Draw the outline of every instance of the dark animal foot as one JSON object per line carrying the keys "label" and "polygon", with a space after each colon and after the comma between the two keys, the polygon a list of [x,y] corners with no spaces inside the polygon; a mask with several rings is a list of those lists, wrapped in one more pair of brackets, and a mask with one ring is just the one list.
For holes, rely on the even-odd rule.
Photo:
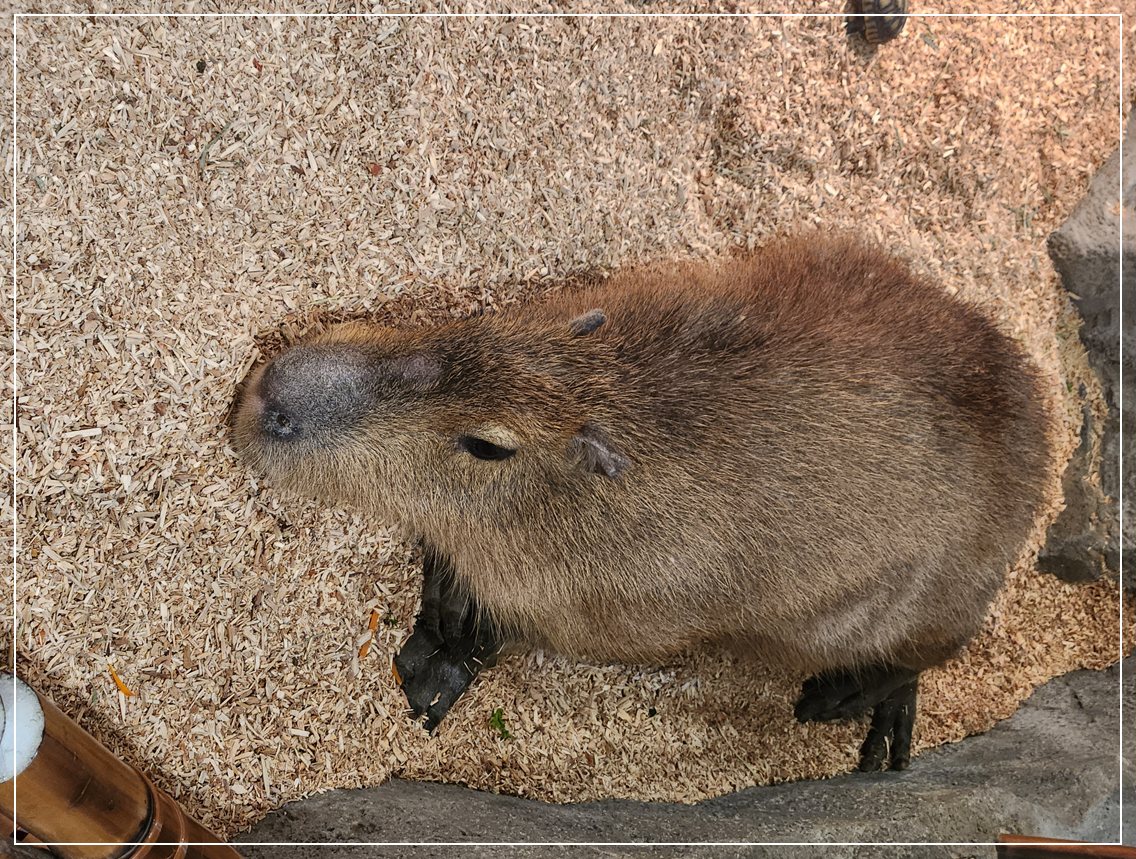
{"label": "dark animal foot", "polygon": [[886,759],[891,770],[903,770],[909,765],[917,693],[918,671],[884,666],[873,666],[856,671],[839,670],[820,673],[804,682],[795,710],[796,719],[801,722],[856,718],[872,710],[871,728],[861,748],[860,771],[867,772],[881,770]]}
{"label": "dark animal foot", "polygon": [[495,664],[502,642],[495,625],[468,593],[458,586],[449,560],[431,548],[425,547],[423,563],[424,575],[422,605],[413,633],[394,660],[395,673],[415,717],[426,715],[426,728],[432,731],[481,670]]}
{"label": "dark animal foot", "polygon": [[460,652],[452,649],[424,629],[412,635],[394,659],[395,672],[413,715],[417,718],[426,715],[425,727],[432,732],[452,706],[484,666],[475,653],[468,651]]}
{"label": "dark animal foot", "polygon": [[903,29],[906,22],[909,4],[908,0],[851,0],[851,16],[847,19],[846,30],[849,34],[860,32],[869,44],[878,45],[888,42],[897,37]]}

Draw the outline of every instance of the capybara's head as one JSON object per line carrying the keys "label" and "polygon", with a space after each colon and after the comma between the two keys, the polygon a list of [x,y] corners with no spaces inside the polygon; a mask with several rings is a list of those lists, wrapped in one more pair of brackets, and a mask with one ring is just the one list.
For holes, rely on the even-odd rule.
{"label": "capybara's head", "polygon": [[593,421],[598,390],[611,383],[596,366],[598,343],[587,343],[605,320],[599,309],[546,326],[511,326],[507,320],[483,316],[424,332],[346,324],[291,348],[254,370],[241,386],[234,423],[234,446],[248,466],[277,486],[327,501],[355,505],[402,523],[442,515],[447,519],[492,512],[494,495],[508,494],[511,504],[526,496],[525,484],[532,480],[543,486],[571,483],[618,479],[630,462],[604,430]]}

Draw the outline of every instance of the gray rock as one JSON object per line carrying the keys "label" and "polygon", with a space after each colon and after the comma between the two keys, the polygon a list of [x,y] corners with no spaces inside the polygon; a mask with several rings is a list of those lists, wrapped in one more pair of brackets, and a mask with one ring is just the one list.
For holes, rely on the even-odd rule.
{"label": "gray rock", "polygon": [[[1133,251],[1132,231],[1136,229],[1136,176],[1126,168],[1123,202],[1126,227],[1122,260],[1123,282],[1123,333],[1122,338],[1123,380],[1122,401],[1124,432],[1123,438],[1125,454],[1122,470],[1124,482],[1124,507],[1122,543],[1124,553],[1125,585],[1128,590],[1136,591],[1136,516],[1133,515],[1136,503],[1136,255]],[[1136,137],[1126,136],[1129,152],[1126,161],[1136,155]]]}
{"label": "gray rock", "polygon": [[[256,842],[436,842],[428,847],[391,846],[377,856],[467,856],[469,842],[605,842],[614,846],[575,850],[571,856],[763,856],[896,857],[994,856],[994,849],[976,845],[993,842],[1003,832],[1058,838],[1115,841],[1119,836],[1119,671],[1116,667],[1103,672],[1077,671],[1041,686],[1015,715],[985,734],[920,755],[905,773],[856,774],[825,780],[752,788],[692,806],[612,800],[561,806],[475,791],[457,786],[394,780],[372,789],[330,792],[284,806],[238,838],[236,846],[247,859],[312,856],[310,847],[256,846]],[[725,846],[722,842],[874,843],[889,842],[976,842],[972,848],[838,846],[809,848]],[[487,848],[478,848],[477,855],[525,858],[560,854],[547,847]],[[617,846],[631,842],[717,842],[719,846],[634,848]],[[318,855],[332,859],[369,855],[359,847],[322,848]],[[1136,713],[1134,683],[1125,689],[1128,713]],[[1136,782],[1131,764],[1125,770],[1125,787]]]}
{"label": "gray rock", "polygon": [[[1099,463],[1091,462],[1088,441],[1093,429],[1086,408],[1080,446],[1066,472],[1064,484],[1067,507],[1050,528],[1047,544],[1039,558],[1039,567],[1069,581],[1092,580],[1106,572],[1115,577],[1119,569],[1120,531],[1117,503],[1120,484],[1120,268],[1136,273],[1136,217],[1126,218],[1122,254],[1118,253],[1120,218],[1117,196],[1122,171],[1125,206],[1136,199],[1136,113],[1124,133],[1129,143],[1122,168],[1119,149],[1097,172],[1086,195],[1064,224],[1049,237],[1048,250],[1054,265],[1084,321],[1080,334],[1094,371],[1099,377],[1110,414],[1103,428],[1103,440]],[[1085,481],[1095,465],[1100,467],[1101,483],[1099,488]],[[1124,327],[1127,338],[1132,333],[1134,317],[1127,312]],[[1136,402],[1130,394],[1124,401]]]}

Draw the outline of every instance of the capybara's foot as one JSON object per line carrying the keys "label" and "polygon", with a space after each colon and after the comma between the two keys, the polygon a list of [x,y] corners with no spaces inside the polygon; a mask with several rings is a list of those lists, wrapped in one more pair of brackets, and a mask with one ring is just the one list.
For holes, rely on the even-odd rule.
{"label": "capybara's foot", "polygon": [[889,761],[889,770],[903,770],[909,765],[917,693],[918,671],[881,665],[855,670],[838,670],[823,672],[806,680],[795,709],[796,718],[801,722],[856,718],[872,711],[871,728],[861,748],[860,770],[866,772],[881,770],[885,761]]}
{"label": "capybara's foot", "polygon": [[481,670],[494,665],[503,643],[496,626],[471,597],[457,587],[448,560],[427,547],[424,560],[424,580],[422,606],[412,634],[394,660],[395,671],[415,718],[426,715],[426,728],[432,731]]}
{"label": "capybara's foot", "polygon": [[910,759],[918,680],[913,679],[894,690],[889,696],[875,706],[870,730],[861,748],[861,759],[859,768],[863,773],[881,770],[885,761],[889,761],[888,769],[897,771],[907,769]]}
{"label": "capybara's foot", "polygon": [[426,714],[425,727],[432,732],[462,693],[467,689],[483,666],[474,653],[455,651],[424,630],[411,635],[394,660],[396,674],[411,710],[416,718]]}

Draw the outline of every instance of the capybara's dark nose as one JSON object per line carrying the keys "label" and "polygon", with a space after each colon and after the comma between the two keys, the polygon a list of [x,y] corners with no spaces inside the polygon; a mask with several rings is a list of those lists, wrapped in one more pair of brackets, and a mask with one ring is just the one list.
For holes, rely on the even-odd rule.
{"label": "capybara's dark nose", "polygon": [[275,438],[285,440],[297,434],[300,428],[298,421],[286,412],[278,409],[264,409],[262,416],[261,425],[266,433]]}
{"label": "capybara's dark nose", "polygon": [[247,402],[257,427],[265,439],[286,443],[321,437],[325,430],[343,431],[362,419],[373,404],[377,391],[372,379],[371,362],[362,350],[338,345],[310,345],[296,347],[279,356],[269,364],[247,392]]}

